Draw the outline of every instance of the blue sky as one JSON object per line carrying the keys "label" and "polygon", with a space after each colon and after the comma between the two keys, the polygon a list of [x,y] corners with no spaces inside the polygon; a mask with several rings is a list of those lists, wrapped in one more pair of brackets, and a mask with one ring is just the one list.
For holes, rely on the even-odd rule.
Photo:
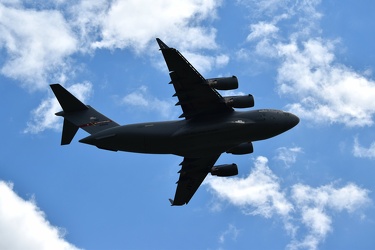
{"label": "blue sky", "polygon": [[[216,0],[66,1],[17,1],[0,0],[0,101],[3,129],[0,163],[0,249],[285,249],[374,249],[375,214],[374,207],[375,145],[374,118],[375,108],[374,51],[375,37],[374,1],[332,1],[244,0],[232,1]],[[173,155],[149,155],[104,151],[77,142],[87,134],[81,130],[69,146],[60,146],[62,120],[54,115],[60,108],[48,85],[52,83],[61,83],[81,99],[112,119],[123,124],[159,120],[177,119],[181,112],[174,104],[173,91],[165,64],[155,41],[158,36],[168,45],[177,48],[206,77],[237,75],[240,86],[238,90],[223,95],[250,93],[255,97],[255,108],[283,109],[297,114],[301,120],[299,125],[286,133],[266,141],[254,142],[254,154],[241,156],[222,155],[217,164],[236,162],[239,167],[239,176],[230,178],[208,177],[187,206],[171,207],[167,199],[174,196],[181,158]]]}

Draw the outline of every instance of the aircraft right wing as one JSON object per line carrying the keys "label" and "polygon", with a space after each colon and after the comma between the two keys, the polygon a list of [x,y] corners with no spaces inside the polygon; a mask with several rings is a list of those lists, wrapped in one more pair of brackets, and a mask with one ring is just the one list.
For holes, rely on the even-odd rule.
{"label": "aircraft right wing", "polygon": [[169,47],[157,38],[157,41],[161,50],[168,68],[171,80],[176,92],[174,95],[178,97],[179,101],[176,105],[181,105],[183,113],[180,118],[185,117],[185,119],[190,119],[199,116],[221,113],[233,111],[232,108],[225,104],[224,98],[214,89],[208,85],[207,81],[187,60],[178,50]]}
{"label": "aircraft right wing", "polygon": [[174,200],[170,199],[171,204],[172,206],[177,205],[184,205],[188,203],[199,187],[216,162],[220,155],[221,154],[202,158],[189,158],[185,157],[183,161],[180,165],[182,166],[181,170],[179,171],[180,175],[179,179],[177,183],[178,184],[175,195]]}

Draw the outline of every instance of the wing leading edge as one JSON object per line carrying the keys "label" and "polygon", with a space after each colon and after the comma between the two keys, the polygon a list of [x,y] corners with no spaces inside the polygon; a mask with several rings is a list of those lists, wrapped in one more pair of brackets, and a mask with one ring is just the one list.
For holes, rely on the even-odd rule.
{"label": "wing leading edge", "polygon": [[178,50],[169,47],[159,39],[156,38],[163,55],[169,71],[170,78],[176,92],[173,96],[177,96],[179,101],[175,104],[181,106],[183,113],[180,118],[184,117],[187,119],[233,111],[233,109],[225,104],[224,98],[214,89],[208,85],[207,81],[187,60]]}
{"label": "wing leading edge", "polygon": [[179,170],[180,176],[177,182],[178,185],[176,191],[174,199],[170,199],[171,204],[172,206],[177,205],[184,205],[188,203],[208,174],[220,155],[210,156],[212,157],[200,158],[189,158],[185,157],[183,161],[180,165],[182,166],[180,172]]}

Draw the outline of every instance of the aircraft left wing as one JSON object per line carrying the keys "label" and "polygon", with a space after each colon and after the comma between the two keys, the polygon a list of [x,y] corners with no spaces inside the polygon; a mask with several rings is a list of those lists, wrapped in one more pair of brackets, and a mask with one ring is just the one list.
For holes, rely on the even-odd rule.
{"label": "aircraft left wing", "polygon": [[178,97],[179,101],[176,105],[181,105],[183,113],[180,118],[185,117],[185,119],[189,119],[200,116],[221,113],[233,111],[233,109],[225,104],[224,98],[214,89],[208,85],[207,81],[187,60],[178,50],[169,47],[159,39],[156,38],[163,55],[169,71],[170,78],[176,92],[174,95]]}
{"label": "aircraft left wing", "polygon": [[188,203],[199,187],[216,162],[220,155],[211,156],[202,158],[189,158],[185,157],[183,161],[180,165],[182,166],[181,170],[179,171],[180,175],[179,179],[177,182],[178,185],[176,191],[174,199],[170,199],[171,205],[184,205]]}

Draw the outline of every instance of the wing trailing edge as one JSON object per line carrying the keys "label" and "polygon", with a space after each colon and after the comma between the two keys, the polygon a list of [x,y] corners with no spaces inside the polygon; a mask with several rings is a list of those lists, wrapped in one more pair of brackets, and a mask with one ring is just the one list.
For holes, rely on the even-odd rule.
{"label": "wing trailing edge", "polygon": [[188,204],[191,199],[194,195],[221,154],[217,155],[213,155],[201,158],[184,158],[180,165],[182,166],[180,171],[178,173],[180,174],[179,179],[177,182],[177,187],[174,199],[169,199],[172,206],[179,206],[183,205]]}

